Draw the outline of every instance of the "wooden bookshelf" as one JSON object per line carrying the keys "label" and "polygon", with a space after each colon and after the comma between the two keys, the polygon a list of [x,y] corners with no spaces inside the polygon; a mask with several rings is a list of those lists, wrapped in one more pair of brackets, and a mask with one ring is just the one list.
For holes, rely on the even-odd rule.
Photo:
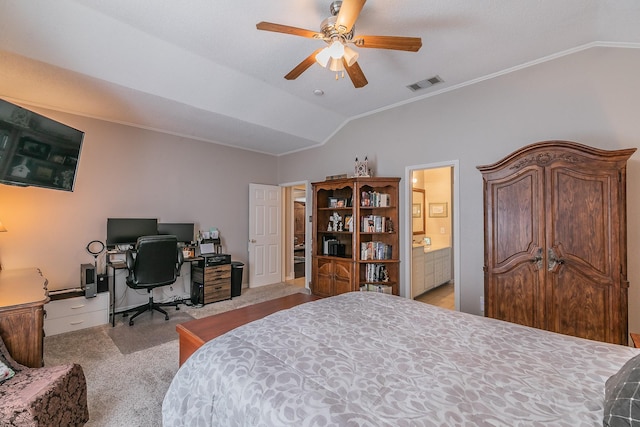
{"label": "wooden bookshelf", "polygon": [[364,288],[370,290],[384,289],[398,296],[399,266],[399,236],[398,232],[399,188],[400,177],[354,177],[313,183],[314,211],[313,220],[312,274],[311,287],[313,294],[321,296],[331,296]]}

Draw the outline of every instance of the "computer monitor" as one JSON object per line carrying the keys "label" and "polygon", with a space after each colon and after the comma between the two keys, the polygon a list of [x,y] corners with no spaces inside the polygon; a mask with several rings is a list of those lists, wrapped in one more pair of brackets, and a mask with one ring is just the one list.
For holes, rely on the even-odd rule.
{"label": "computer monitor", "polygon": [[128,244],[135,244],[139,236],[154,235],[158,235],[158,226],[157,219],[141,218],[107,218],[107,238],[106,242],[107,246],[123,245]]}
{"label": "computer monitor", "polygon": [[183,243],[189,243],[194,241],[194,230],[195,228],[194,223],[158,223],[158,234],[165,235],[174,235],[177,237],[177,241]]}

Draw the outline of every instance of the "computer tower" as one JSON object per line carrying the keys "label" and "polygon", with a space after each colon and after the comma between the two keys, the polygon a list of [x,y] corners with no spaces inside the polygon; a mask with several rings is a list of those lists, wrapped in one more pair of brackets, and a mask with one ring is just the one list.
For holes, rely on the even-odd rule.
{"label": "computer tower", "polygon": [[191,303],[196,307],[202,307],[204,304],[204,284],[200,283],[192,282],[191,286],[190,295]]}
{"label": "computer tower", "polygon": [[93,264],[81,264],[81,287],[84,289],[86,298],[96,297],[97,293],[97,283],[96,270]]}

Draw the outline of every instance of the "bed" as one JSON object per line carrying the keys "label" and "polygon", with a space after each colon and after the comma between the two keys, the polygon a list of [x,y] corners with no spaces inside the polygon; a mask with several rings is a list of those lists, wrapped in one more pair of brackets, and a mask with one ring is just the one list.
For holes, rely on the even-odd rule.
{"label": "bed", "polygon": [[512,426],[566,426],[603,425],[603,415],[614,406],[625,406],[628,402],[615,403],[629,380],[629,365],[640,365],[640,351],[633,348],[580,339],[478,316],[452,311],[390,295],[368,292],[353,292],[300,305],[239,327],[205,344],[189,358],[176,374],[163,400],[163,426],[448,426],[461,425]]}

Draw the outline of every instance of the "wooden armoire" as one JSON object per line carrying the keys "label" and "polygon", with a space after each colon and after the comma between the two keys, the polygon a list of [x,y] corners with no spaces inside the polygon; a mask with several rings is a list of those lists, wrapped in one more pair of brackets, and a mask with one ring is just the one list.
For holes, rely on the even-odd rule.
{"label": "wooden armoire", "polygon": [[484,187],[484,225],[485,239],[484,272],[485,316],[565,334],[601,341],[626,345],[628,341],[626,209],[626,162],[636,149],[607,151],[568,141],[546,141],[524,147],[494,164],[478,167],[482,174]]}

